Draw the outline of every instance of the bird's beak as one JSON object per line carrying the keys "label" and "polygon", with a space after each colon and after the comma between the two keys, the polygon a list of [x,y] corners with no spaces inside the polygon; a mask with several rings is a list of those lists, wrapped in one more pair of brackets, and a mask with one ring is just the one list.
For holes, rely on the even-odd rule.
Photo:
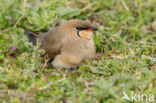
{"label": "bird's beak", "polygon": [[94,31],[98,30],[98,28],[96,27],[92,27],[90,28]]}

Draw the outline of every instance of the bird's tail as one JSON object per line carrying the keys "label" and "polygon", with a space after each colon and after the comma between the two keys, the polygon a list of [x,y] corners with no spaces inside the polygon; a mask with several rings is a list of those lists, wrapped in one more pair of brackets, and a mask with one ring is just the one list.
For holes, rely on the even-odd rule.
{"label": "bird's tail", "polygon": [[32,31],[22,26],[18,26],[20,25],[17,26],[25,30],[25,34],[26,34],[30,42],[34,45],[36,45],[36,41],[38,37],[39,39],[39,33],[35,32]]}

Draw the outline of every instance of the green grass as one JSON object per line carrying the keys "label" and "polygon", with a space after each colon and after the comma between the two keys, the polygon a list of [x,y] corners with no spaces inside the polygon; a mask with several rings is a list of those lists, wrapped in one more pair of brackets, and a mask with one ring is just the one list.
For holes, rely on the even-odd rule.
{"label": "green grass", "polygon": [[[19,103],[21,102],[30,103],[34,102],[39,103],[132,103],[132,101],[127,101],[122,99],[123,94],[121,93],[124,91],[131,97],[131,90],[135,93],[148,94],[152,94],[156,96],[156,0],[85,0],[87,1],[79,0],[27,0],[24,6],[24,0],[1,0],[0,3],[0,103],[5,103],[9,102],[14,103]],[[95,34],[95,42],[98,54],[100,54],[99,58],[82,66],[76,71],[72,73],[66,73],[66,71],[58,68],[54,68],[49,64],[44,67],[45,59],[41,56],[44,52],[39,48],[40,41],[36,47],[29,43],[27,38],[24,34],[24,30],[13,25],[16,23],[34,31],[41,32],[47,32],[50,28],[58,25],[65,21],[71,19],[80,19],[89,21],[99,27],[99,29]],[[13,45],[19,48],[15,52],[12,49]]]}

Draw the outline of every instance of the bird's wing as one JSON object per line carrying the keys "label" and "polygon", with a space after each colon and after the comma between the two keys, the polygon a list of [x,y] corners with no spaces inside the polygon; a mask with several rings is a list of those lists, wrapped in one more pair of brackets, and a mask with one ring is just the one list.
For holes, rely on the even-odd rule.
{"label": "bird's wing", "polygon": [[41,47],[46,51],[46,55],[47,53],[50,58],[54,58],[56,55],[60,54],[62,45],[62,42],[61,33],[59,33],[59,29],[58,28],[54,28],[54,29],[47,33],[42,40],[42,42]]}

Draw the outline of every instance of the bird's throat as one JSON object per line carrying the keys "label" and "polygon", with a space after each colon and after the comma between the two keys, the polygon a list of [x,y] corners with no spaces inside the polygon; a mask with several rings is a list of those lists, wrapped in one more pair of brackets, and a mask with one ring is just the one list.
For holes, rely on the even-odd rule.
{"label": "bird's throat", "polygon": [[79,37],[89,40],[93,37],[92,36],[91,33],[93,32],[83,31],[77,31],[77,33],[78,37]]}

